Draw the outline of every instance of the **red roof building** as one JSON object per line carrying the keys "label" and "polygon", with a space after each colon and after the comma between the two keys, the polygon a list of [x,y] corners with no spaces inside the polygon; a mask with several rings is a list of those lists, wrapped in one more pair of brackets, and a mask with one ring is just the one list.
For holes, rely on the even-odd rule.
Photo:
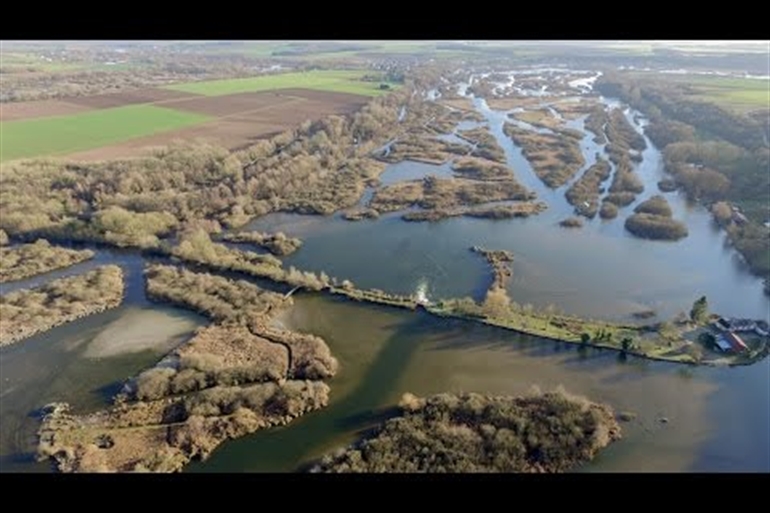
{"label": "red roof building", "polygon": [[744,342],[739,335],[731,332],[726,332],[728,333],[724,333],[723,337],[730,345],[734,351],[739,352],[748,350],[748,346]]}

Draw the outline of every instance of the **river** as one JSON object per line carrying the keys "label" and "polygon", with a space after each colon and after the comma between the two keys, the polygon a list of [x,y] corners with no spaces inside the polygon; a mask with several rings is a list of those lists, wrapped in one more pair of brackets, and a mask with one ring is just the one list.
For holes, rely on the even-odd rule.
{"label": "river", "polygon": [[[559,385],[638,416],[624,425],[625,438],[608,449],[584,471],[770,471],[770,359],[747,367],[726,369],[694,368],[635,359],[619,362],[615,352],[592,350],[581,354],[573,348],[466,322],[440,320],[423,313],[412,313],[310,294],[296,294],[294,307],[282,320],[287,326],[323,336],[341,363],[341,371],[331,382],[331,405],[289,424],[223,444],[207,462],[191,464],[189,471],[292,471],[332,448],[351,441],[405,392],[475,391],[497,393],[521,393],[536,385],[546,389]],[[640,309],[655,309],[661,318],[688,310],[694,299],[705,294],[713,310],[729,315],[770,319],[770,302],[762,293],[761,281],[748,273],[738,254],[726,244],[724,234],[715,228],[707,211],[674,192],[666,195],[677,219],[687,222],[690,236],[678,242],[655,242],[633,238],[622,226],[633,205],[623,209],[616,220],[591,219],[579,230],[564,230],[557,223],[574,212],[564,197],[564,187],[552,192],[536,177],[520,150],[501,131],[509,113],[494,111],[480,98],[471,98],[520,181],[550,205],[547,211],[531,218],[496,221],[456,217],[436,223],[406,223],[396,213],[351,223],[338,215],[326,217],[272,214],[253,222],[247,229],[278,230],[303,239],[303,248],[282,260],[292,266],[353,280],[358,286],[400,293],[424,292],[430,299],[458,296],[482,297],[491,279],[486,263],[467,249],[474,245],[513,251],[515,259],[509,293],[515,301],[543,307],[552,304],[566,312],[599,318],[624,319]],[[0,470],[47,470],[48,466],[30,464],[37,421],[29,414],[51,400],[68,400],[83,411],[100,407],[124,380],[188,337],[204,319],[175,309],[152,307],[144,296],[141,280],[141,257],[99,250],[96,260],[46,277],[83,270],[98,263],[118,261],[128,273],[127,301],[120,308],[81,320],[0,350],[0,405]],[[655,183],[664,176],[660,153],[649,140],[636,170],[646,187],[637,202],[659,193]],[[448,176],[449,167],[405,162],[389,166],[380,179],[385,184],[432,174]],[[598,148],[588,136],[581,142],[588,168]],[[123,339],[144,340],[129,346],[142,351],[117,351]],[[153,332],[131,336],[130,328],[150,323]],[[20,284],[5,284],[1,292],[42,281],[37,277]],[[643,122],[629,109],[626,116],[640,132]],[[590,88],[590,80],[579,82],[581,92]],[[582,118],[570,124],[582,130]]]}
{"label": "river", "polygon": [[79,412],[94,411],[106,406],[127,379],[153,364],[189,337],[195,328],[206,323],[204,318],[180,309],[152,303],[146,298],[142,273],[145,262],[141,256],[128,252],[95,249],[97,254],[94,259],[69,268],[24,280],[4,284],[3,292],[39,285],[43,281],[79,273],[106,263],[118,264],[123,270],[126,282],[125,301],[117,308],[86,317],[0,349],[0,472],[50,471],[50,463],[34,463],[35,434],[39,426],[37,410],[51,401],[67,401]]}

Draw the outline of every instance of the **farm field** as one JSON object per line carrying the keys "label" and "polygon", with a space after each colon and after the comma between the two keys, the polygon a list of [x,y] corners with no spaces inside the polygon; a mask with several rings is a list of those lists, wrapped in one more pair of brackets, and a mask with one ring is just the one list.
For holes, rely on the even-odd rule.
{"label": "farm field", "polygon": [[219,80],[164,87],[150,87],[121,92],[50,100],[5,103],[0,106],[0,126],[3,136],[0,158],[1,162],[24,158],[63,156],[77,160],[96,160],[136,156],[178,140],[198,140],[237,149],[306,121],[332,114],[344,115],[359,110],[372,96],[388,92],[379,89],[380,82],[360,82],[361,71],[334,70],[283,74],[232,80]]}
{"label": "farm field", "polygon": [[680,76],[674,75],[667,76],[667,80],[685,83],[691,87],[693,99],[704,100],[741,113],[745,113],[753,110],[770,108],[770,80],[767,79],[685,74]]}
{"label": "farm field", "polygon": [[725,78],[721,77],[695,81],[695,87],[698,92],[696,96],[702,99],[710,101],[741,112],[746,112],[757,109],[770,109],[770,80]]}
{"label": "farm field", "polygon": [[374,96],[388,92],[379,88],[380,82],[365,82],[358,80],[362,75],[362,71],[346,70],[319,70],[306,72],[294,72],[235,79],[229,79],[187,83],[165,86],[167,89],[210,96],[217,96],[248,92],[254,92],[292,88],[300,88]]}
{"label": "farm field", "polygon": [[154,147],[166,145],[178,140],[195,140],[217,144],[233,150],[253,144],[256,140],[267,137],[295,126],[309,119],[317,119],[330,114],[344,114],[354,112],[362,107],[367,101],[365,96],[298,89],[286,89],[279,92],[246,93],[213,97],[200,97],[164,103],[164,107],[171,107],[185,112],[198,113],[209,116],[209,121],[175,130],[151,135],[68,155],[70,159],[86,161],[129,157],[141,154]]}
{"label": "farm field", "polygon": [[152,105],[131,105],[110,109],[96,110],[69,115],[4,122],[0,126],[2,130],[2,140],[0,144],[0,162],[22,158],[65,154],[111,144],[131,138],[179,128],[204,121],[209,118],[201,114],[185,112]]}
{"label": "farm field", "polygon": [[127,91],[87,96],[73,97],[62,99],[1,103],[0,108],[0,121],[15,121],[25,119],[69,115],[93,110],[144,104],[157,104],[169,101],[184,99],[197,96],[192,94],[151,87]]}

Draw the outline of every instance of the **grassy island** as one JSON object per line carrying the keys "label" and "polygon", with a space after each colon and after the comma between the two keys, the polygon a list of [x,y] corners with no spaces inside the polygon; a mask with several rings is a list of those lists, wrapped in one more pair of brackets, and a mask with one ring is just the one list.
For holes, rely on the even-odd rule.
{"label": "grassy island", "polygon": [[598,155],[596,163],[589,167],[581,177],[566,191],[565,196],[569,203],[575,207],[575,213],[591,219],[595,217],[599,208],[599,200],[601,188],[601,184],[609,178],[611,173],[611,167],[609,163]]}
{"label": "grassy island", "polygon": [[461,207],[450,209],[422,210],[405,213],[402,217],[405,221],[416,222],[426,221],[434,222],[453,217],[461,216],[490,219],[501,219],[524,218],[537,214],[543,211],[547,208],[544,202],[517,202],[513,204],[503,204],[484,207]]}
{"label": "grassy island", "polygon": [[494,136],[490,133],[488,129],[481,127],[470,129],[471,130],[458,131],[457,136],[474,145],[470,155],[502,164],[506,164],[506,158],[503,148],[497,142]]}
{"label": "grassy island", "polygon": [[374,195],[369,206],[382,213],[403,210],[416,206],[426,210],[446,210],[466,206],[470,206],[502,201],[524,201],[534,199],[534,194],[511,177],[505,180],[485,181],[455,178],[443,179],[432,176],[428,176],[423,179],[401,182],[381,188]]}
{"label": "grassy island", "polygon": [[506,165],[502,165],[485,159],[470,157],[463,157],[456,160],[452,163],[452,168],[453,172],[461,177],[465,178],[488,181],[503,180],[509,180],[514,179],[513,173]]}
{"label": "grassy island", "polygon": [[35,242],[14,247],[0,247],[0,283],[19,280],[58,269],[64,268],[84,261],[93,258],[94,252],[90,250],[81,251],[54,246],[44,239],[40,239]]}
{"label": "grassy island", "polygon": [[638,205],[635,209],[635,213],[626,220],[625,226],[628,231],[639,237],[660,240],[678,240],[687,236],[688,232],[685,224],[672,218],[672,211],[666,199],[662,196],[656,195]]}
{"label": "grassy island", "polygon": [[576,217],[569,217],[559,222],[559,226],[566,228],[580,228],[583,226],[583,222],[580,218]]}
{"label": "grassy island", "polygon": [[558,391],[523,397],[489,396],[473,393],[441,394],[426,398],[405,394],[400,404],[401,414],[378,427],[373,434],[351,447],[325,457],[310,471],[316,472],[437,473],[475,472],[565,472],[591,461],[598,451],[621,437],[621,430],[610,407]]}
{"label": "grassy island", "polygon": [[535,173],[548,187],[557,188],[567,183],[578,171],[584,165],[585,160],[580,149],[580,137],[573,137],[540,133],[520,128],[510,123],[506,123],[503,130],[515,143],[521,147],[525,156],[532,166]]}
{"label": "grassy island", "polygon": [[301,240],[296,238],[288,237],[282,232],[271,234],[256,232],[239,232],[235,233],[230,233],[222,235],[222,240],[228,242],[237,243],[252,244],[265,249],[271,253],[278,256],[285,256],[291,254],[300,248],[302,244]]}
{"label": "grassy island", "polygon": [[122,269],[115,265],[107,265],[95,269],[84,274],[55,280],[36,288],[15,291],[0,297],[0,346],[11,344],[63,324],[118,306],[123,300],[124,284]]}

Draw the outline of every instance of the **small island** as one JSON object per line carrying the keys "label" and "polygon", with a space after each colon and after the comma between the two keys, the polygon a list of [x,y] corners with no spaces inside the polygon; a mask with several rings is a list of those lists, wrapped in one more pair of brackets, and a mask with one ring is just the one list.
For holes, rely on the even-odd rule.
{"label": "small island", "polygon": [[583,175],[566,191],[565,196],[569,203],[575,207],[575,213],[591,219],[595,217],[599,208],[599,200],[601,184],[609,178],[611,174],[611,167],[608,161],[597,155],[597,161],[585,171]]}
{"label": "small island", "polygon": [[123,273],[120,267],[115,265],[106,265],[83,274],[55,280],[36,288],[19,290],[0,296],[0,318],[2,322],[0,333],[0,346],[11,344],[61,325],[120,305],[123,299],[124,287]]}
{"label": "small island", "polygon": [[371,436],[351,447],[326,456],[312,468],[311,472],[429,473],[488,472],[549,473],[570,471],[591,461],[600,450],[621,437],[621,429],[610,406],[589,401],[558,391],[521,397],[492,396],[473,393],[456,394],[441,394],[426,398],[405,394],[400,403],[401,415],[386,422]]}
{"label": "small island", "polygon": [[504,131],[515,143],[521,147],[526,158],[530,162],[535,173],[548,187],[553,188],[561,187],[571,179],[586,162],[580,149],[580,137],[576,137],[536,132],[518,127],[508,122],[504,126]]}
{"label": "small island", "polygon": [[223,234],[222,240],[226,242],[246,244],[252,244],[265,249],[271,253],[278,256],[286,256],[291,254],[298,250],[302,245],[302,241],[297,238],[288,237],[282,232],[278,232],[274,234],[270,234],[258,232],[252,232],[245,231],[241,232]]}
{"label": "small island", "polygon": [[64,268],[93,258],[94,252],[88,249],[80,251],[51,245],[46,239],[39,239],[35,242],[12,247],[0,247],[0,283],[19,280],[58,269]]}
{"label": "small island", "polygon": [[566,228],[580,228],[583,226],[583,222],[579,217],[572,217],[566,218],[559,222],[559,226]]}
{"label": "small island", "polygon": [[526,216],[541,212],[546,207],[540,203],[533,202],[535,195],[515,180],[511,174],[508,179],[481,180],[462,178],[443,179],[430,175],[420,180],[400,182],[377,190],[368,206],[381,213],[398,211],[416,207],[430,213],[424,219],[414,213],[404,216],[404,220],[435,220],[475,212],[477,217],[486,215],[480,213],[478,209],[490,210],[484,204],[506,201],[522,202],[509,208],[512,216]]}
{"label": "small island", "polygon": [[685,224],[672,218],[672,211],[666,199],[660,195],[656,195],[640,204],[634,210],[634,214],[627,218],[624,226],[629,232],[638,237],[657,240],[678,240],[684,238],[689,234]]}

